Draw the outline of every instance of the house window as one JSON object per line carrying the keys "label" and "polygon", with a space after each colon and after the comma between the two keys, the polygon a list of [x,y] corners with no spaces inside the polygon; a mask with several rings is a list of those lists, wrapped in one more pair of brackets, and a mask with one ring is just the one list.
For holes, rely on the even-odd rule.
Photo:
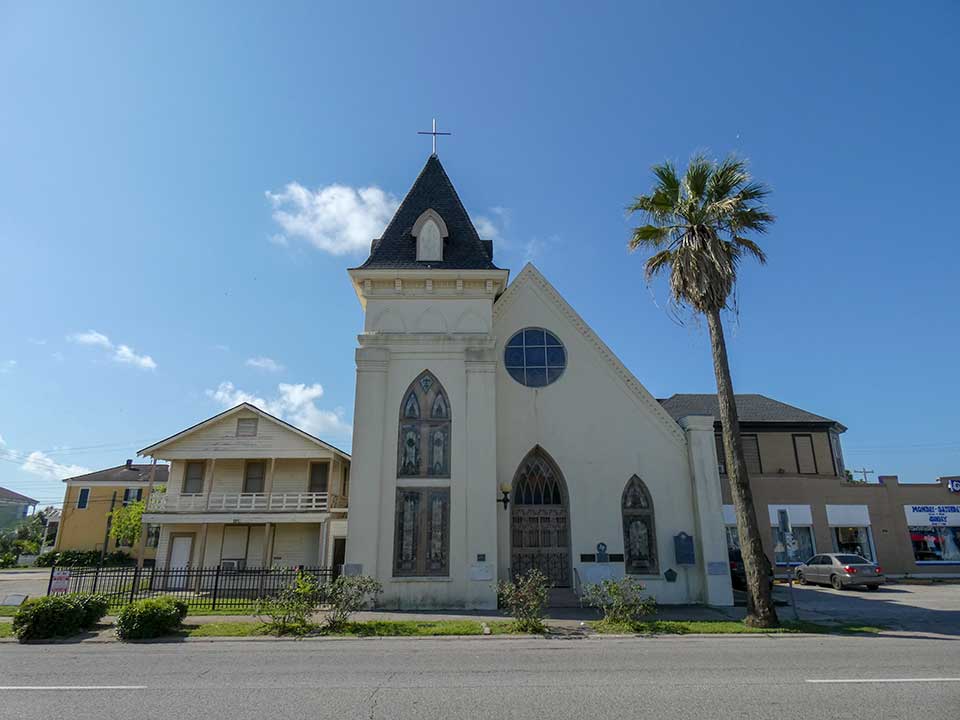
{"label": "house window", "polygon": [[756,434],[746,434],[742,436],[742,446],[748,475],[755,476],[763,473],[760,455],[758,437]]}
{"label": "house window", "polygon": [[792,525],[792,533],[797,544],[797,549],[791,556],[784,533],[780,530],[779,526],[773,526],[771,530],[775,553],[775,561],[778,565],[799,564],[811,558],[815,553],[815,547],[812,526],[804,526]]}
{"label": "house window", "polygon": [[244,475],[243,493],[263,493],[265,488],[265,462],[261,461],[251,461],[246,464]]}
{"label": "house window", "polygon": [[316,463],[311,463],[310,467],[309,486],[308,491],[312,493],[327,493],[329,485],[329,476],[330,464],[326,462],[318,462]]}
{"label": "house window", "polygon": [[147,524],[146,541],[146,547],[151,548],[158,548],[161,525],[157,525]]}
{"label": "house window", "polygon": [[203,492],[204,461],[190,461],[186,465],[182,489],[182,494],[199,494]]}
{"label": "house window", "polygon": [[89,500],[90,488],[81,488],[79,491],[77,501],[77,509],[83,509],[87,508]]}
{"label": "house window", "polygon": [[634,475],[627,483],[622,496],[622,519],[624,538],[625,569],[627,574],[659,575],[653,504],[648,489],[640,478]]}
{"label": "house window", "polygon": [[845,473],[845,468],[839,434],[835,431],[831,430],[829,433],[830,444],[833,458],[835,474],[839,477],[843,477]]}
{"label": "house window", "polygon": [[504,365],[510,375],[518,382],[528,387],[541,387],[551,384],[561,376],[567,364],[566,351],[559,339],[552,333],[542,328],[530,327],[517,332],[508,342],[504,352]]}
{"label": "house window", "polygon": [[919,563],[939,562],[960,563],[960,527],[938,526],[910,526],[909,530],[915,561]]}
{"label": "house window", "polygon": [[445,577],[449,575],[449,488],[397,488],[396,500],[394,555],[394,577]]}
{"label": "house window", "polygon": [[122,505],[125,506],[131,503],[141,500],[143,488],[125,488],[124,492]]}
{"label": "house window", "polygon": [[716,451],[719,474],[725,476],[727,472],[726,467],[725,450],[723,442],[722,434],[718,433],[715,436]]}
{"label": "house window", "polygon": [[237,422],[236,435],[238,437],[254,437],[257,435],[258,423],[258,418],[254,417],[252,418],[238,418]]}
{"label": "house window", "polygon": [[817,474],[818,472],[813,446],[812,436],[808,434],[794,434],[792,436],[797,466],[797,472],[800,474]]}
{"label": "house window", "polygon": [[438,380],[428,371],[424,371],[406,390],[401,405],[398,439],[398,458],[397,475],[403,477],[431,477],[450,478],[451,412],[448,397]]}

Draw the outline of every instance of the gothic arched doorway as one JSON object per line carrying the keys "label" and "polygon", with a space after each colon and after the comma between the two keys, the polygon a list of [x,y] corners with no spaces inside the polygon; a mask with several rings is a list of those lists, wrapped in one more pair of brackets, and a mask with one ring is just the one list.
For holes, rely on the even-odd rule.
{"label": "gothic arched doorway", "polygon": [[514,476],[511,518],[511,572],[516,577],[535,567],[544,573],[555,587],[571,587],[571,577],[568,494],[562,474],[547,453],[537,446],[523,460]]}

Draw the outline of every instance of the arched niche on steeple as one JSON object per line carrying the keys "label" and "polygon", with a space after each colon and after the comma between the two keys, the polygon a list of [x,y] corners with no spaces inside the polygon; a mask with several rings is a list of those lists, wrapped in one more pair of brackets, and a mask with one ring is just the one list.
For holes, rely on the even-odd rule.
{"label": "arched niche on steeple", "polygon": [[417,261],[443,261],[443,241],[449,234],[443,218],[434,209],[427,209],[417,219],[411,232],[417,243]]}

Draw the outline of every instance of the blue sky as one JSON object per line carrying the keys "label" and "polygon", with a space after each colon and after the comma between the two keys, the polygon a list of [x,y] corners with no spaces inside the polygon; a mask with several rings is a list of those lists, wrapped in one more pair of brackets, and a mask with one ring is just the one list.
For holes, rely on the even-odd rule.
{"label": "blue sky", "polygon": [[707,334],[695,321],[678,326],[666,311],[664,285],[645,286],[641,257],[627,255],[626,203],[651,185],[649,167],[667,158],[682,162],[698,149],[746,155],[756,176],[772,186],[777,224],[763,242],[770,264],[743,270],[740,315],[727,326],[736,390],[760,392],[845,422],[846,464],[921,482],[960,471],[957,278],[956,191],[960,9],[953,3],[779,4],[637,2],[628,4],[400,3],[0,3],[0,310],[0,484],[50,503],[62,499],[62,474],[121,463],[137,450],[249,396],[348,449],[354,387],[353,350],[363,317],[344,270],[357,262],[429,155],[429,139],[416,136],[434,117],[455,136],[441,140],[440,156],[483,233],[496,239],[496,261],[515,273],[532,259],[655,395],[714,390]]}

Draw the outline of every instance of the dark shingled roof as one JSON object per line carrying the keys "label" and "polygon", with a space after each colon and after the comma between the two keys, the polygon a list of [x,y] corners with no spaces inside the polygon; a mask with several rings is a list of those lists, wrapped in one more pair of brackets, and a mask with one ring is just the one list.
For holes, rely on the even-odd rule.
{"label": "dark shingled roof", "polygon": [[[373,240],[370,255],[360,269],[401,269],[428,268],[485,270],[498,269],[492,262],[493,252],[492,241],[481,240],[454,187],[436,155],[431,155],[380,239]],[[443,261],[416,261],[416,242],[411,233],[414,224],[423,212],[431,208],[442,217],[448,231],[443,250]]]}
{"label": "dark shingled roof", "polygon": [[[86,482],[110,482],[119,484],[138,483],[149,483],[151,464],[132,464],[129,466],[123,465],[68,478],[63,480]],[[168,479],[169,465],[157,464],[156,468],[155,483],[166,483]]]}
{"label": "dark shingled roof", "polygon": [[[825,424],[841,425],[837,421],[815,414],[759,394],[736,394],[735,399],[740,423]],[[658,400],[675,420],[688,415],[711,415],[719,422],[719,409],[717,396],[713,394],[675,394],[669,398]]]}

